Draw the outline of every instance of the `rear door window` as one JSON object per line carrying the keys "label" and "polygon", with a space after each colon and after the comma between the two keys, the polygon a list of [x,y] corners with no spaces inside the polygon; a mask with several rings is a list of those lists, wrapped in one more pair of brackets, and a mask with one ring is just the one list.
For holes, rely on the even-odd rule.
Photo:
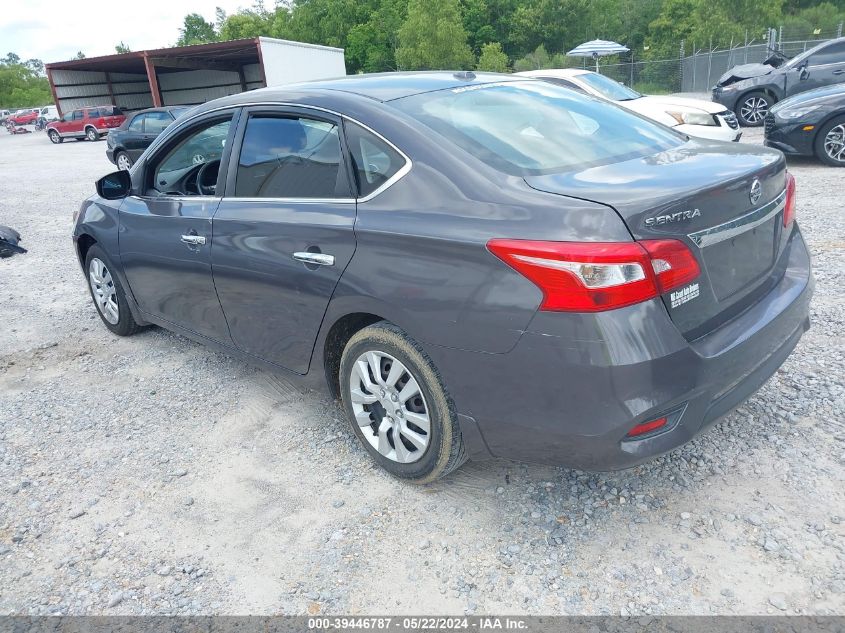
{"label": "rear door window", "polygon": [[395,149],[382,139],[357,124],[346,122],[345,126],[347,142],[352,161],[359,197],[365,197],[373,193],[388,182],[408,161]]}
{"label": "rear door window", "polygon": [[337,125],[329,122],[301,117],[289,116],[252,115],[247,122],[238,163],[235,188],[235,197],[263,198],[328,199],[349,197],[349,191],[342,167],[340,142]]}
{"label": "rear door window", "polygon": [[72,120],[76,121],[77,120],[81,120],[84,118],[84,114],[82,110],[77,110],[72,113]]}
{"label": "rear door window", "polygon": [[140,133],[144,133],[144,125],[147,114],[142,114],[134,117],[129,125],[127,129],[133,132]]}
{"label": "rear door window", "polygon": [[168,112],[151,112],[146,115],[145,124],[145,133],[158,135],[171,123],[173,122],[173,119]]}

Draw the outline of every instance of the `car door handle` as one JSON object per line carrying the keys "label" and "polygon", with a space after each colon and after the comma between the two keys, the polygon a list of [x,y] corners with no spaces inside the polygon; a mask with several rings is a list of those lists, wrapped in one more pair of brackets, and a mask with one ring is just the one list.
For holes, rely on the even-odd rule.
{"label": "car door handle", "polygon": [[833,75],[840,75],[845,74],[845,69],[839,69],[832,72]]}
{"label": "car door handle", "polygon": [[334,255],[310,252],[295,252],[293,255],[293,259],[304,263],[325,266],[333,266],[335,261]]}
{"label": "car door handle", "polygon": [[181,241],[186,244],[191,245],[202,245],[206,244],[206,237],[197,235],[192,235],[181,235]]}

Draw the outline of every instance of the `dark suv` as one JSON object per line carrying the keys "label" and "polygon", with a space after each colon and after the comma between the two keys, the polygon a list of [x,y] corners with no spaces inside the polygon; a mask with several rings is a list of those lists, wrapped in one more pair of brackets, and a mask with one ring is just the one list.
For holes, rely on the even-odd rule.
{"label": "dark suv", "polygon": [[123,170],[128,170],[153,140],[177,118],[189,108],[184,106],[153,108],[139,111],[129,116],[119,128],[109,130],[106,140],[107,144],[106,155],[108,160]]}
{"label": "dark suv", "polygon": [[734,67],[722,76],[712,90],[712,100],[721,104],[734,111],[743,126],[761,126],[771,106],[785,98],[809,90],[833,84],[845,82],[845,38],[839,38],[821,44],[785,62],[783,57],[774,56],[764,63],[747,64]]}

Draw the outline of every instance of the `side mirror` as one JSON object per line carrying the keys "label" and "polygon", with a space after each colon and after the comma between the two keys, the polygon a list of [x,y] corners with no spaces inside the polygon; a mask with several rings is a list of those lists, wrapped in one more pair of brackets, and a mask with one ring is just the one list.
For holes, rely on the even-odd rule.
{"label": "side mirror", "polygon": [[128,171],[121,170],[114,172],[103,177],[96,182],[96,190],[99,196],[108,200],[114,200],[126,197],[131,192],[131,178]]}

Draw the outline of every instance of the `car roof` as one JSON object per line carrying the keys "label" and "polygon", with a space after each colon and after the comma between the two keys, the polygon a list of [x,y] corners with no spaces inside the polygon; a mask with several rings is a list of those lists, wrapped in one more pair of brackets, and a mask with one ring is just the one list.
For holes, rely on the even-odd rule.
{"label": "car roof", "polygon": [[547,77],[570,78],[576,77],[580,75],[592,74],[594,72],[586,69],[568,68],[566,69],[546,69],[527,71],[516,73],[517,75],[527,77]]}
{"label": "car roof", "polygon": [[378,101],[385,102],[427,92],[492,83],[521,81],[523,77],[495,73],[443,71],[424,71],[420,72],[400,72],[354,75],[334,79],[318,80],[256,90],[236,95],[228,100],[232,104],[254,101],[257,95],[266,100],[284,99],[289,92],[336,91],[354,94]]}

